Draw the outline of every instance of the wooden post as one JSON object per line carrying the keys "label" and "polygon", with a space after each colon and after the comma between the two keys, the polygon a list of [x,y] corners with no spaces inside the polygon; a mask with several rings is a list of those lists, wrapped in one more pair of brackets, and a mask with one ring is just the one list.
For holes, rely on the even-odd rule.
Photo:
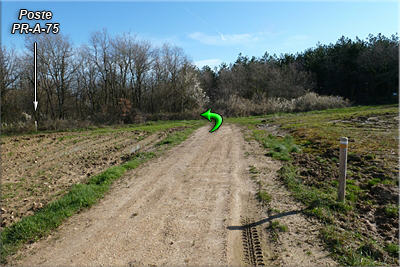
{"label": "wooden post", "polygon": [[340,149],[339,170],[339,179],[338,196],[338,200],[340,201],[344,201],[345,199],[346,178],[347,158],[348,139],[347,137],[344,137],[340,138]]}
{"label": "wooden post", "polygon": [[35,132],[37,132],[37,121],[35,121]]}

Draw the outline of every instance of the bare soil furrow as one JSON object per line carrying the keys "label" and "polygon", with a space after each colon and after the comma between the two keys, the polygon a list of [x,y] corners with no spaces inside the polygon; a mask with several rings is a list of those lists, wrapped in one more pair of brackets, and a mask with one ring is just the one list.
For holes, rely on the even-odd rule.
{"label": "bare soil furrow", "polygon": [[70,154],[75,155],[81,151],[88,153],[95,151],[99,151],[98,146],[106,147],[119,142],[130,138],[134,141],[133,137],[139,133],[124,132],[123,133],[102,135],[93,140],[90,136],[88,136],[80,142],[76,142],[69,140],[66,142],[60,142],[53,146],[49,146],[43,145],[33,150],[23,152],[19,150],[15,152],[17,156],[4,161],[3,166],[4,176],[10,178],[6,170],[13,170],[9,164],[18,165],[20,169],[24,170],[42,166],[48,162],[52,162],[56,159]]}
{"label": "bare soil furrow", "polygon": [[9,161],[13,162],[20,159],[25,159],[33,155],[42,154],[52,154],[56,152],[61,150],[69,144],[74,142],[79,143],[87,141],[90,141],[90,136],[83,136],[88,134],[86,133],[55,133],[51,134],[45,134],[31,135],[28,137],[9,137],[3,138],[3,142],[6,143],[2,145],[2,155],[3,163],[7,163]]}

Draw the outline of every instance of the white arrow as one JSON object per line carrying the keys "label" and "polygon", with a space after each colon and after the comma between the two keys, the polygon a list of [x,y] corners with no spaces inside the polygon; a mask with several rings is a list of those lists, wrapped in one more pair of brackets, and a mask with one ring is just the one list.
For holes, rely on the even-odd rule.
{"label": "white arrow", "polygon": [[35,96],[34,103],[33,101],[35,111],[36,111],[38,103],[37,98],[37,44],[35,41],[34,46],[34,86]]}

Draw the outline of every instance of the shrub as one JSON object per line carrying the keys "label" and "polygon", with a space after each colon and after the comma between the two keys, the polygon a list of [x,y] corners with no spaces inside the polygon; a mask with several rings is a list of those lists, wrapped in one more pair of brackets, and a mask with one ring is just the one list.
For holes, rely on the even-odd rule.
{"label": "shrub", "polygon": [[2,126],[1,132],[5,134],[19,134],[23,133],[32,132],[34,131],[34,123],[32,122],[23,122],[19,121],[21,122],[6,124],[8,125],[4,124]]}
{"label": "shrub", "polygon": [[298,112],[303,112],[315,110],[320,110],[336,108],[342,108],[350,106],[350,102],[347,99],[345,100],[340,97],[334,96],[321,96],[313,92],[310,92],[300,97],[293,101],[293,111]]}
{"label": "shrub", "polygon": [[[75,129],[91,129],[95,128],[92,122],[88,120],[72,120],[56,119],[54,120],[48,119],[43,121],[38,121],[38,131],[48,131],[46,130],[55,131],[63,131]],[[35,128],[33,120],[29,122],[20,122],[4,125],[2,125],[2,133],[7,134],[20,134],[25,133],[34,132]]]}
{"label": "shrub", "polygon": [[235,95],[230,96],[227,100],[221,100],[217,102],[214,108],[218,109],[219,113],[223,115],[233,117],[254,116],[284,112],[305,112],[315,110],[320,110],[336,108],[341,108],[350,106],[350,102],[339,97],[335,96],[321,96],[313,92],[311,92],[295,99],[289,100],[284,98],[268,97],[264,94],[255,94],[252,99],[248,99]]}
{"label": "shrub", "polygon": [[[158,121],[163,120],[161,121],[172,120],[190,120],[199,119],[203,118],[199,114],[204,113],[205,109],[196,109],[194,110],[188,110],[183,112],[173,113],[163,113],[145,114],[147,121]],[[210,107],[212,108],[212,112],[219,112],[216,110],[214,110],[214,107]]]}

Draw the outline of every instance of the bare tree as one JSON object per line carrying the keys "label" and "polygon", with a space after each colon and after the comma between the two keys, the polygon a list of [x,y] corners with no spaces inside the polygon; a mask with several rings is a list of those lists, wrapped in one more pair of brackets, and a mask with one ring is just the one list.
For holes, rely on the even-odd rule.
{"label": "bare tree", "polygon": [[[117,84],[119,89],[119,93],[120,97],[124,98],[128,98],[134,101],[133,96],[133,82],[132,71],[134,63],[133,57],[134,53],[134,46],[136,37],[129,34],[130,33],[126,33],[118,36],[117,35],[113,42],[114,52],[114,61],[116,65],[117,73]],[[132,88],[132,92],[129,92],[128,88]]]}
{"label": "bare tree", "polygon": [[90,55],[91,60],[94,64],[96,66],[101,83],[102,89],[102,102],[104,111],[106,111],[110,106],[113,107],[113,103],[117,105],[117,99],[112,98],[114,97],[113,91],[115,84],[112,83],[113,79],[113,74],[115,71],[115,66],[113,63],[113,52],[112,39],[105,28],[101,31],[92,32],[90,38],[89,42],[91,51]]}
{"label": "bare tree", "polygon": [[143,40],[134,45],[133,55],[134,67],[135,68],[131,68],[131,72],[135,79],[134,85],[135,91],[135,100],[136,108],[141,109],[142,96],[143,90],[143,84],[145,80],[146,76],[149,71],[151,66],[152,54],[152,49],[151,51],[152,46],[150,42]]}
{"label": "bare tree", "polygon": [[152,114],[156,111],[159,112],[165,108],[166,108],[166,101],[162,94],[168,90],[166,88],[169,82],[167,70],[165,63],[164,65],[163,50],[159,47],[154,47],[152,55],[151,68],[148,77],[149,95],[150,93],[149,99],[150,103],[149,104],[150,108],[149,109]]}
{"label": "bare tree", "polygon": [[68,106],[65,104],[71,93],[70,87],[76,68],[73,57],[74,55],[72,44],[68,37],[61,34],[53,35],[34,34],[36,35],[27,36],[25,40],[25,45],[29,52],[26,55],[29,60],[33,62],[32,58],[34,54],[34,42],[37,42],[38,72],[38,80],[40,77],[41,87],[47,92],[47,105],[50,107],[53,119],[57,117],[63,119],[67,117]]}
{"label": "bare tree", "polygon": [[77,96],[79,100],[79,104],[82,110],[81,114],[85,116],[89,115],[92,116],[96,113],[100,111],[100,95],[101,97],[100,89],[97,83],[98,75],[96,66],[92,60],[91,61],[90,48],[86,45],[82,45],[77,51],[76,56],[76,60],[82,64],[78,65],[76,76],[77,92]]}
{"label": "bare tree", "polygon": [[165,98],[168,112],[177,112],[181,110],[181,103],[179,95],[179,71],[184,65],[188,63],[188,60],[182,48],[176,46],[172,46],[166,43],[162,46],[161,50],[162,58],[162,62],[165,66],[165,77],[168,82],[163,93]]}
{"label": "bare tree", "polygon": [[18,78],[19,78],[18,57],[15,50],[15,45],[8,49],[4,45],[0,50],[0,79],[1,101],[1,116],[3,120],[12,119],[13,112],[11,112],[10,107],[10,101],[7,101],[7,97],[6,95],[9,90],[15,89]]}

